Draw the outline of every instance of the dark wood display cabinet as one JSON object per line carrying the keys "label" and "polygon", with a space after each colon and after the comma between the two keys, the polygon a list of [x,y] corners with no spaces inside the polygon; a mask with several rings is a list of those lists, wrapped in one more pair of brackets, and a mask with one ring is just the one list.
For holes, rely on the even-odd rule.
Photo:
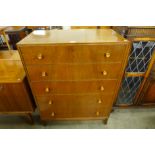
{"label": "dark wood display cabinet", "polygon": [[149,106],[155,106],[155,52],[152,58],[150,71],[147,72],[149,72],[148,77],[147,77],[145,82],[144,83],[139,96],[137,99],[137,103],[138,105]]}
{"label": "dark wood display cabinet", "polygon": [[134,26],[126,27],[112,27],[118,32],[132,42],[132,46],[128,59],[128,63],[126,68],[125,73],[116,102],[115,106],[124,108],[129,107],[147,107],[155,105],[153,99],[155,97],[155,93],[153,93],[154,89],[154,81],[153,72],[151,69],[153,65],[154,58],[155,40],[155,27],[153,26],[147,26],[143,27],[139,26],[139,27]]}

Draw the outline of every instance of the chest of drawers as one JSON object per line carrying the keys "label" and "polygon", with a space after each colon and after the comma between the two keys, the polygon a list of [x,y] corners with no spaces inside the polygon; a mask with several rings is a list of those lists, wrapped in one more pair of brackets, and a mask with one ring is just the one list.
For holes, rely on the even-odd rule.
{"label": "chest of drawers", "polygon": [[108,29],[98,30],[92,29],[94,30],[57,30],[35,31],[18,43],[18,47],[29,81],[34,97],[39,109],[42,120],[67,120],[74,119],[78,120],[85,119],[102,119],[105,123],[109,116],[118,91],[119,87],[124,71],[130,47],[130,42],[122,37],[112,30]]}
{"label": "chest of drawers", "polygon": [[0,51],[0,114],[15,114],[26,115],[32,123],[32,118],[31,114],[34,112],[35,108],[32,95],[29,88],[27,79],[26,78],[24,69],[18,52],[16,51],[11,52],[9,51]]}

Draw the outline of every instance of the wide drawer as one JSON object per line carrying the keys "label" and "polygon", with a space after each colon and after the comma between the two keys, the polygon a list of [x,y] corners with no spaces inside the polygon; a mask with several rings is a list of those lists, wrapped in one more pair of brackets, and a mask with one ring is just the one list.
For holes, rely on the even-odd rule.
{"label": "wide drawer", "polygon": [[61,45],[63,46],[30,46],[20,47],[23,56],[26,64],[43,64],[72,63],[83,63],[102,62],[113,62],[115,61],[120,62],[123,60],[125,51],[126,49],[126,45],[83,45],[69,46],[65,46]]}
{"label": "wide drawer", "polygon": [[83,64],[85,65],[79,64],[72,65],[70,64],[66,64],[48,65],[28,65],[27,68],[30,80],[33,81],[38,81],[55,80],[59,81],[60,80],[83,80],[102,79],[117,79],[119,76],[122,63],[104,63],[102,64]]}
{"label": "wide drawer", "polygon": [[117,82],[117,80],[99,80],[97,81],[70,81],[52,82],[35,82],[31,83],[32,88],[35,94],[38,95],[59,94],[69,94],[84,93],[86,94],[91,93],[95,93],[112,94],[114,92]]}
{"label": "wide drawer", "polygon": [[94,118],[107,117],[111,109],[113,103],[111,102],[113,97],[112,95],[104,95],[106,96],[99,94],[92,94],[90,95],[56,95],[45,97],[37,97],[37,100],[39,107],[42,119],[52,119],[71,118]]}

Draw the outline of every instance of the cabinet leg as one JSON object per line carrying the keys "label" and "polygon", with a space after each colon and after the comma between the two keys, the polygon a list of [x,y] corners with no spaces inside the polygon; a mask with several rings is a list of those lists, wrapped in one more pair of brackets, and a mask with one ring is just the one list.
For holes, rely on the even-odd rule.
{"label": "cabinet leg", "polygon": [[104,120],[103,118],[103,122],[106,126],[107,125],[108,119],[109,118],[105,118]]}
{"label": "cabinet leg", "polygon": [[29,121],[29,123],[33,125],[34,123],[34,121],[31,113],[29,113],[28,112],[27,117]]}

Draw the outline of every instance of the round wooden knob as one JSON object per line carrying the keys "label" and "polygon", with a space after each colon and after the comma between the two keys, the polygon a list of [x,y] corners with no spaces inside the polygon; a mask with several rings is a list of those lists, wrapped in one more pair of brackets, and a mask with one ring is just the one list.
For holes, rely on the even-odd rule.
{"label": "round wooden knob", "polygon": [[17,81],[20,81],[22,79],[18,78]]}
{"label": "round wooden knob", "polygon": [[42,72],[42,77],[48,76],[47,75],[47,73],[46,72]]}
{"label": "round wooden knob", "polygon": [[103,71],[102,73],[105,77],[107,75],[107,71]]}
{"label": "round wooden knob", "polygon": [[50,100],[48,103],[50,105],[54,103]]}
{"label": "round wooden knob", "polygon": [[43,59],[43,55],[42,54],[38,54],[37,58],[40,60]]}
{"label": "round wooden knob", "polygon": [[102,85],[100,88],[101,91],[104,91],[104,87]]}
{"label": "round wooden knob", "polygon": [[101,98],[100,100],[99,98],[98,103],[101,104],[102,102]]}
{"label": "round wooden knob", "polygon": [[53,113],[52,111],[51,116],[54,117],[55,115],[54,111]]}
{"label": "round wooden knob", "polygon": [[50,90],[47,86],[47,88],[45,88],[45,92],[48,93],[50,92]]}
{"label": "round wooden knob", "polygon": [[101,114],[98,112],[96,112],[96,116],[99,116]]}
{"label": "round wooden knob", "polygon": [[108,58],[111,56],[109,52],[107,52],[106,54],[105,52],[105,57]]}

